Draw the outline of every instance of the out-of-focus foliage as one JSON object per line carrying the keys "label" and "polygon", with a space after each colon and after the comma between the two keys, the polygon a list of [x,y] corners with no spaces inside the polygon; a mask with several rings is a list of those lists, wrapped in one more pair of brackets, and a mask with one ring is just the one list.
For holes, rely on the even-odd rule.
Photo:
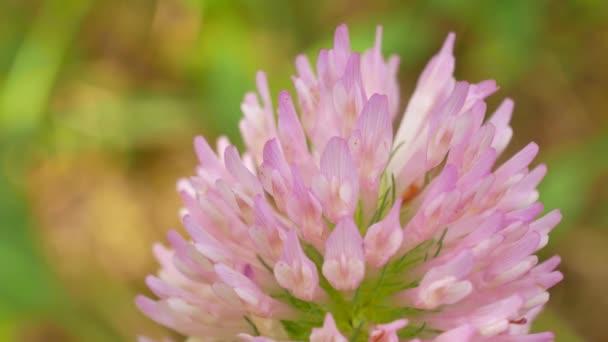
{"label": "out-of-focus foliage", "polygon": [[142,278],[156,269],[149,247],[169,228],[178,226],[179,197],[173,192],[176,178],[191,174],[195,161],[190,142],[196,133],[213,137],[223,132],[240,145],[237,124],[243,92],[252,89],[256,68],[267,70],[273,93],[290,86],[294,55],[302,51],[311,56],[330,44],[333,29],[342,22],[349,24],[356,49],[371,45],[376,24],[384,25],[384,51],[402,56],[400,73],[403,99],[410,95],[421,68],[449,31],[457,32],[457,77],[475,81],[494,77],[503,89],[489,101],[493,107],[505,96],[516,99],[512,152],[534,138],[539,142],[550,171],[540,190],[547,209],[563,208],[564,218],[544,254],[561,254],[566,281],[553,291],[553,300],[535,328],[556,330],[559,341],[607,341],[604,319],[608,314],[608,267],[608,216],[604,206],[608,203],[608,9],[606,1],[469,1],[447,0],[417,1],[377,0],[297,1],[149,0],[3,0],[0,5],[0,341],[128,341],[141,332],[158,337],[172,334],[143,317],[133,307],[134,294],[145,291]]}

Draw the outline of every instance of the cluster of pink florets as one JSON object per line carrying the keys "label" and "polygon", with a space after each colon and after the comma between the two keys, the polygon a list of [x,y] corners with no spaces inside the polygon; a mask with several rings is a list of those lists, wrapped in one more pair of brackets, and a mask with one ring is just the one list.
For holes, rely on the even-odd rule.
{"label": "cluster of pink florets", "polygon": [[494,164],[512,137],[509,121],[514,104],[507,98],[485,122],[486,98],[498,89],[492,80],[474,84],[454,81],[453,33],[424,69],[395,134],[392,126],[399,112],[398,57],[382,58],[380,28],[374,46],[362,55],[351,51],[346,25],[337,29],[333,49],[320,51],[315,72],[304,55],[296,58],[297,76],[293,77],[297,96],[298,110],[287,90],[278,95],[277,120],[264,73],[257,75],[258,94],[247,94],[242,105],[244,116],[240,126],[247,150],[242,156],[225,138],[220,139],[215,153],[201,136],[194,141],[200,164],[194,177],[180,181],[178,188],[185,205],[181,217],[189,239],[172,230],[167,236],[171,247],[154,246],[161,268],[157,276],[148,276],[147,283],[159,300],[138,297],[137,306],[152,319],[198,341],[277,341],[281,340],[346,341],[552,341],[552,333],[528,334],[531,322],[549,298],[547,290],[561,280],[558,256],[539,264],[534,253],[547,244],[549,231],[562,219],[558,210],[537,218],[543,210],[536,188],[547,170],[544,165],[528,169],[539,148],[533,142],[498,167]]}

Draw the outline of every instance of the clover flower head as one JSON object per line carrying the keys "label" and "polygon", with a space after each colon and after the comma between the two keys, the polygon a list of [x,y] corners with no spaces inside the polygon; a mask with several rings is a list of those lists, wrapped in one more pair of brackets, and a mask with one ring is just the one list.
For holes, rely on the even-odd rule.
{"label": "clover flower head", "polygon": [[184,205],[181,216],[188,238],[174,231],[168,233],[169,248],[159,244],[153,248],[161,270],[145,280],[157,298],[137,297],[137,306],[153,320],[197,341],[438,341],[552,341],[552,333],[529,334],[530,325],[549,298],[547,290],[562,279],[557,256],[540,263],[535,253],[547,244],[549,231],[562,219],[558,210],[539,216],[543,210],[536,188],[547,170],[544,165],[529,168],[539,148],[532,142],[499,166],[495,164],[513,135],[509,123],[514,103],[507,98],[486,120],[486,98],[498,89],[494,81],[471,83],[454,80],[454,34],[449,34],[441,49],[424,68],[402,117],[399,110],[398,57],[384,58],[381,52],[381,27],[377,31],[375,46],[361,54],[351,50],[346,25],[337,27],[333,49],[319,51],[315,69],[304,55],[296,58],[295,99],[286,90],[279,93],[276,105],[272,100],[264,72],[257,73],[257,93],[247,93],[241,107],[244,114],[240,127],[246,148],[242,154],[223,137],[214,151],[202,136],[193,142],[200,163],[194,176],[177,183]]}

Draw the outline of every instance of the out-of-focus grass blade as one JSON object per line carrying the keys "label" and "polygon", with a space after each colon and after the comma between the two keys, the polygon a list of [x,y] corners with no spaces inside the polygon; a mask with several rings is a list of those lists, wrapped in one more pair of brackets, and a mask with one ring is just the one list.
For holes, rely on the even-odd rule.
{"label": "out-of-focus grass blade", "polygon": [[69,43],[72,39],[79,26],[80,21],[90,4],[89,0],[77,1],[66,1],[50,0],[45,3],[18,51],[0,94],[0,127],[5,134],[19,134],[27,132],[35,127],[39,121],[43,113],[56,76]]}
{"label": "out-of-focus grass blade", "polygon": [[47,1],[40,10],[39,15],[16,55],[0,95],[0,160],[2,167],[0,171],[0,214],[2,225],[0,232],[0,259],[2,263],[0,270],[0,299],[8,311],[24,311],[47,309],[53,301],[53,286],[47,269],[36,251],[26,201],[20,189],[19,177],[27,160],[28,142],[42,116],[57,72],[68,43],[76,29],[87,6],[88,1],[73,2]]}
{"label": "out-of-focus grass blade", "polygon": [[38,317],[48,317],[64,325],[83,340],[100,341],[117,340],[101,329],[86,320],[70,302],[38,250],[32,227],[31,217],[22,186],[22,176],[25,172],[32,139],[42,118],[65,52],[91,2],[91,1],[67,1],[49,0],[44,3],[17,53],[0,92],[0,259],[2,263],[0,269],[0,337],[12,338],[14,318],[34,314]]}

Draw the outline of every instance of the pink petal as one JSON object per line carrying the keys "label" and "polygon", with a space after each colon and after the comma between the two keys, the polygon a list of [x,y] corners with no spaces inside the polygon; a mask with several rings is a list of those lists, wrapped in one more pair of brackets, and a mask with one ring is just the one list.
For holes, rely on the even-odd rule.
{"label": "pink petal", "polygon": [[398,331],[403,328],[408,324],[408,319],[400,319],[386,324],[381,324],[374,326],[371,332],[369,337],[368,342],[397,342],[400,340],[397,334]]}
{"label": "pink petal", "polygon": [[262,254],[264,254],[273,260],[277,260],[279,257],[283,248],[284,232],[284,228],[277,219],[273,210],[263,197],[264,196],[258,195],[254,198],[254,224],[250,229],[250,236]]}
{"label": "pink petal", "polygon": [[492,143],[492,147],[496,150],[498,154],[501,154],[507,146],[511,138],[513,133],[512,128],[508,125],[513,111],[514,103],[512,100],[507,98],[503,101],[490,118],[488,122],[494,125],[496,129],[496,134]]}
{"label": "pink petal", "polygon": [[334,288],[347,291],[355,289],[361,282],[365,274],[365,264],[363,248],[363,240],[353,220],[348,218],[338,222],[338,223],[326,241],[325,250],[325,257],[322,269],[323,274]]}
{"label": "pink petal", "polygon": [[541,241],[538,247],[539,249],[544,247],[548,242],[548,235],[551,230],[560,222],[562,218],[562,213],[558,210],[554,210],[545,215],[545,216],[530,224],[530,229],[539,233],[541,237]]}
{"label": "pink petal", "polygon": [[224,161],[226,168],[231,175],[243,185],[250,194],[261,194],[263,191],[261,185],[258,180],[256,176],[243,164],[238,154],[236,147],[232,146],[228,146],[224,153]]}
{"label": "pink petal", "polygon": [[396,116],[399,108],[399,84],[397,76],[399,61],[399,57],[392,55],[387,62],[383,59],[381,46],[382,38],[382,26],[377,26],[374,47],[366,51],[362,58],[361,71],[365,92],[367,94],[379,94],[388,96],[389,117],[392,119]]}
{"label": "pink petal", "polygon": [[418,136],[429,119],[433,108],[444,102],[452,91],[455,81],[453,77],[454,65],[453,47],[455,38],[454,34],[450,33],[439,53],[432,58],[427,65],[418,80],[416,88],[408,104],[402,121],[398,129],[394,141],[396,147],[400,144],[405,144],[404,148],[400,148],[395,154],[388,169],[392,173],[399,174],[398,170],[402,168],[414,151],[410,150],[415,138]]}
{"label": "pink petal", "polygon": [[304,131],[297,116],[291,97],[287,91],[282,91],[279,95],[278,120],[278,131],[280,140],[288,162],[305,161],[309,156]]}
{"label": "pink petal", "polygon": [[416,295],[415,302],[422,308],[433,309],[445,304],[453,304],[458,302],[468,296],[473,291],[473,287],[472,283],[464,278],[472,271],[474,263],[473,255],[470,251],[465,250],[451,258],[444,264],[435,267],[428,271],[421,281],[419,286],[415,291]]}
{"label": "pink petal", "polygon": [[244,141],[248,148],[253,154],[256,160],[260,162],[262,155],[262,150],[264,143],[275,135],[275,125],[273,109],[265,73],[258,71],[256,78],[257,88],[262,100],[262,107],[259,103],[255,93],[247,93],[241,107],[245,117],[240,121],[239,125]]}
{"label": "pink petal", "polygon": [[306,186],[297,168],[292,167],[293,186],[292,191],[288,198],[286,210],[288,215],[300,228],[301,233],[304,239],[319,248],[324,244],[327,234],[327,228],[322,216],[322,208],[320,202]]}
{"label": "pink petal", "polygon": [[350,134],[363,107],[366,97],[362,82],[360,68],[361,62],[359,53],[352,53],[349,58],[343,75],[335,84],[332,90],[332,95],[335,117],[334,119],[337,132],[340,132],[342,137],[346,137]]}
{"label": "pink petal", "polygon": [[349,141],[349,145],[360,171],[363,186],[370,187],[376,184],[389,158],[392,141],[392,127],[388,111],[388,102],[386,96],[374,94],[366,103],[361,114],[357,120],[355,131]]}
{"label": "pink petal", "polygon": [[264,147],[263,158],[263,162],[259,169],[259,177],[265,190],[272,195],[279,209],[284,209],[286,200],[291,188],[291,172],[283,153],[276,138],[273,138],[266,143]]}
{"label": "pink petal", "polygon": [[319,290],[317,269],[315,265],[304,253],[301,246],[296,232],[292,229],[287,235],[281,257],[274,267],[274,274],[276,279],[280,286],[288,290],[297,298],[307,301],[312,301]]}
{"label": "pink petal", "polygon": [[310,342],[325,342],[329,341],[334,342],[347,342],[348,340],[342,335],[338,329],[334,320],[333,316],[328,312],[325,317],[323,327],[319,328],[313,328],[310,337]]}
{"label": "pink petal", "polygon": [[506,180],[510,177],[527,168],[532,161],[535,157],[538,152],[539,148],[537,144],[532,142],[525,147],[498,168],[495,173],[497,180]]}
{"label": "pink petal", "polygon": [[402,201],[398,199],[391,210],[383,220],[372,225],[368,229],[364,239],[364,249],[366,262],[374,267],[383,267],[388,261],[397,251],[401,246],[403,239],[403,231],[400,225],[399,219]]}
{"label": "pink petal", "polygon": [[351,216],[354,212],[357,205],[359,193],[358,176],[356,169],[356,165],[351,155],[346,141],[337,137],[333,137],[328,143],[321,157],[320,166],[321,175],[317,177],[313,180],[313,192],[319,199],[327,216],[332,222],[336,222],[344,217]]}

